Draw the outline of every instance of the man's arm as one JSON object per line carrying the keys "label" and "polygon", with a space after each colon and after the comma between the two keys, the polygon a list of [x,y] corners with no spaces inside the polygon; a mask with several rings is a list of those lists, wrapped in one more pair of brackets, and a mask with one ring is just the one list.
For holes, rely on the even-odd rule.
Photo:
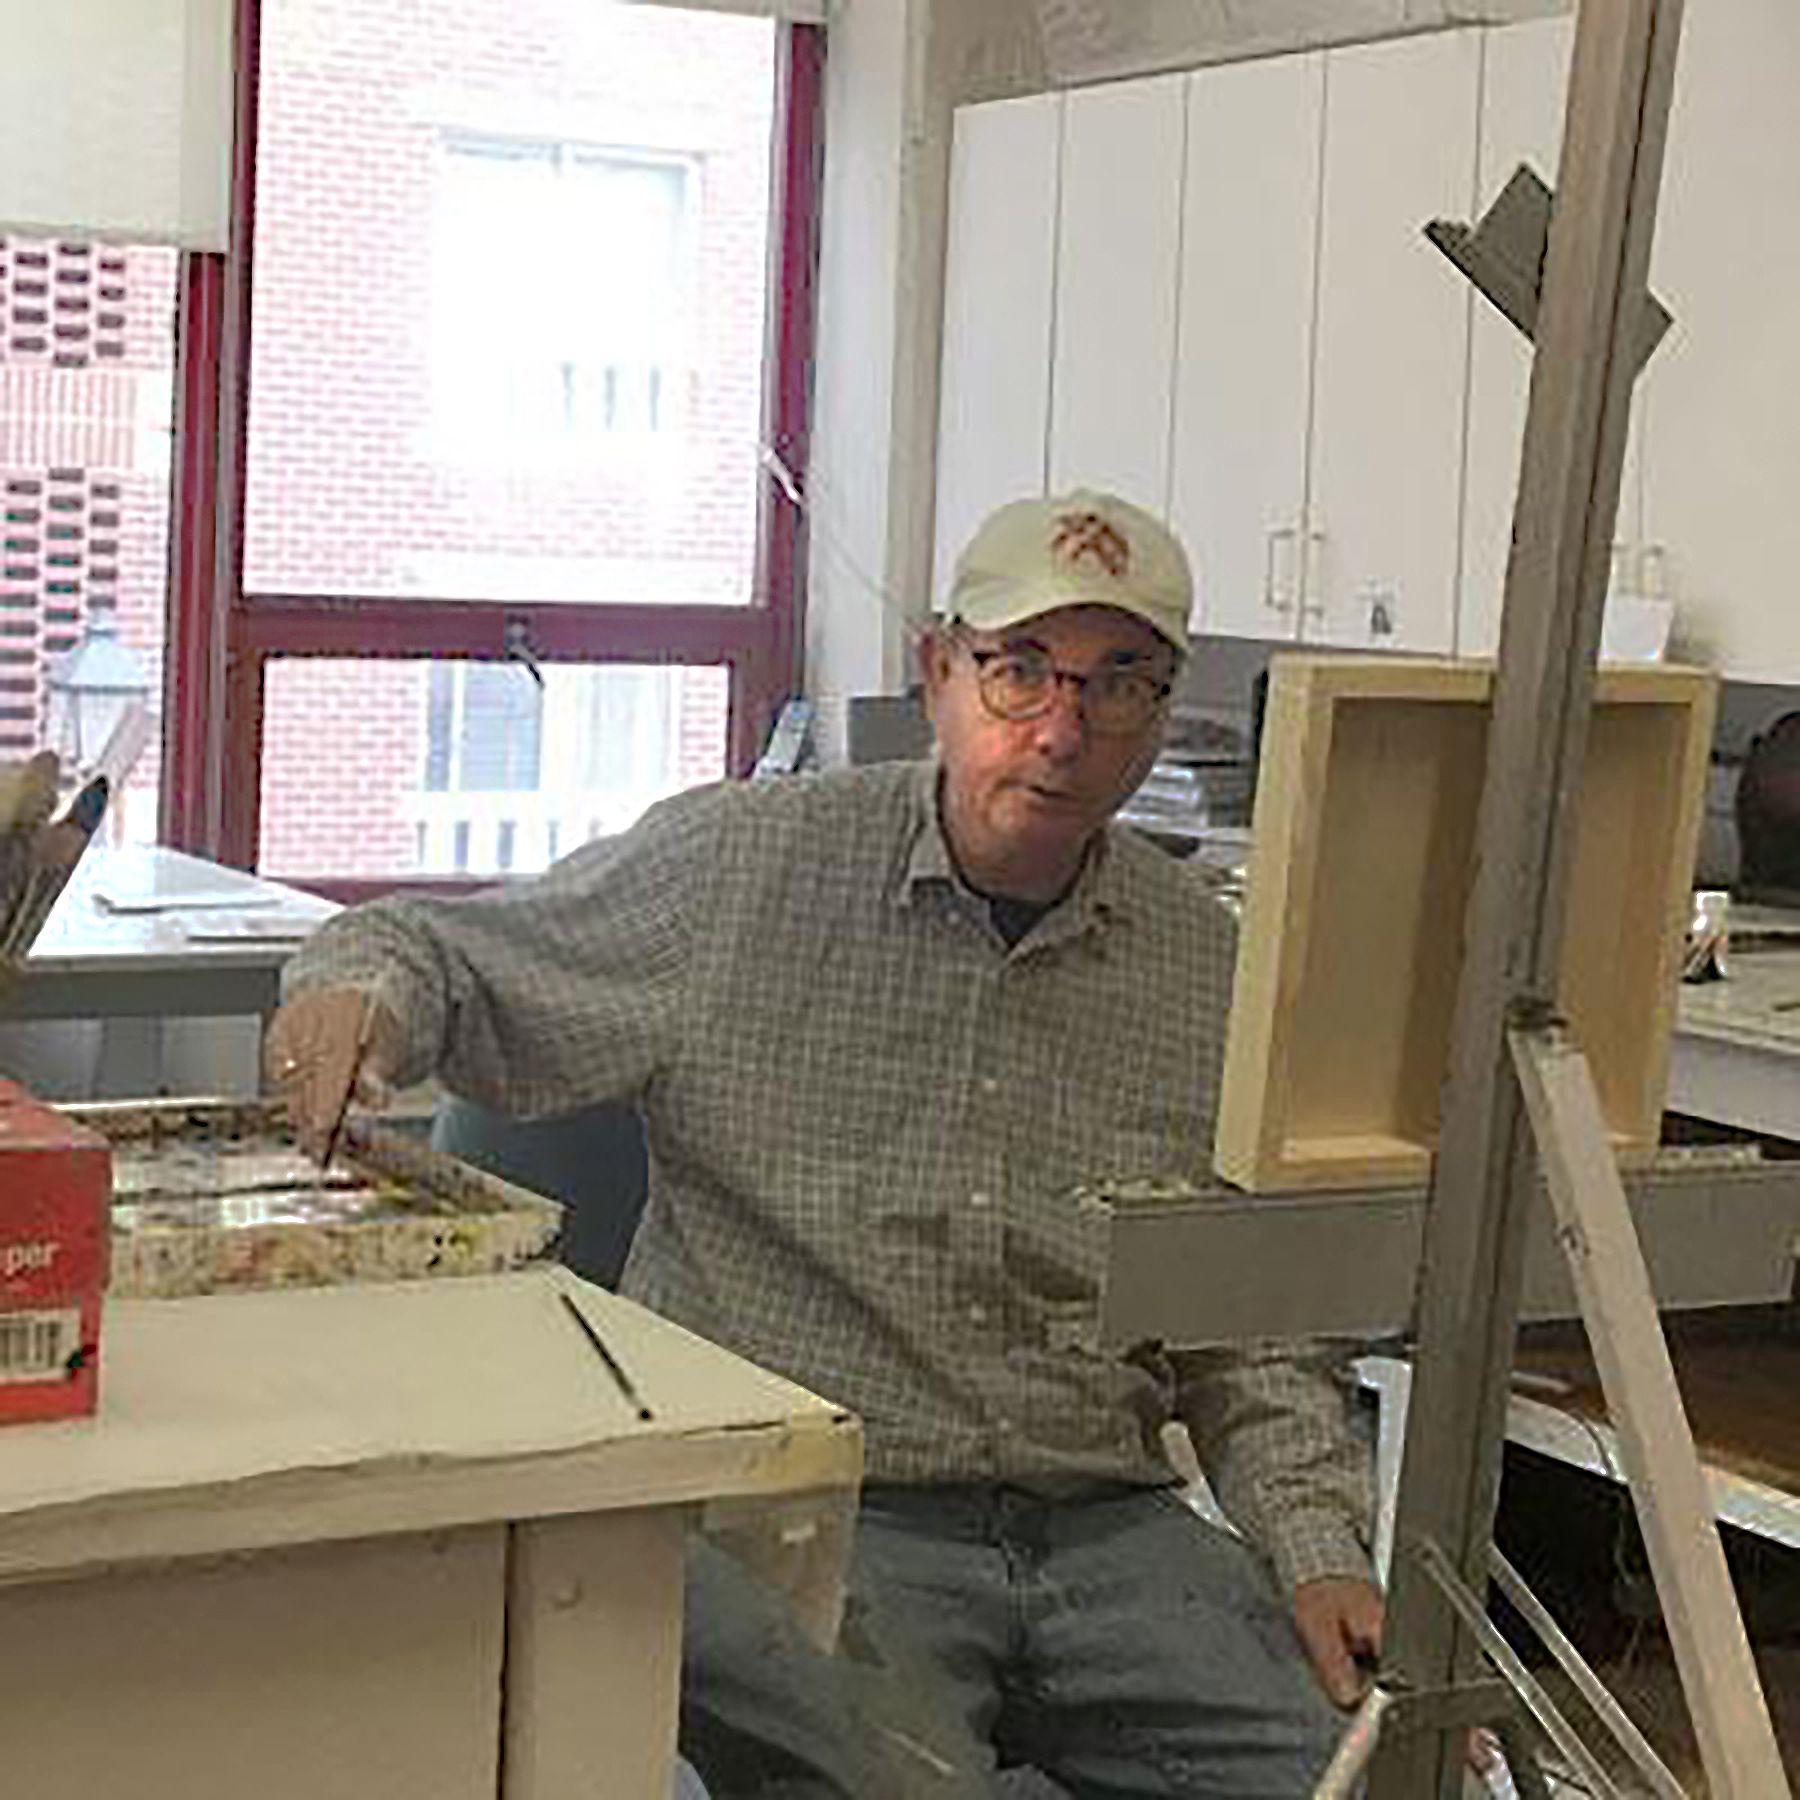
{"label": "man's arm", "polygon": [[1366,1546],[1372,1510],[1372,1466],[1368,1448],[1351,1428],[1345,1351],[1328,1345],[1268,1343],[1176,1353],[1177,1407],[1223,1510],[1272,1561],[1279,1585],[1293,1602],[1297,1631],[1325,1691],[1340,1705],[1354,1704],[1365,1684],[1364,1666],[1379,1652],[1382,1609]]}
{"label": "man's arm", "polygon": [[[455,1091],[518,1116],[545,1115],[636,1093],[672,1058],[682,1034],[690,943],[702,928],[726,791],[714,789],[665,802],[624,835],[585,846],[543,876],[467,899],[394,898],[351,910],[326,923],[288,965],[283,983],[286,1002],[270,1028],[269,1071],[292,1094],[331,1052],[343,1059],[342,1037],[367,1033],[365,1071],[383,1082],[407,1085],[436,1072]],[[308,1100],[329,1110],[330,1096]]]}

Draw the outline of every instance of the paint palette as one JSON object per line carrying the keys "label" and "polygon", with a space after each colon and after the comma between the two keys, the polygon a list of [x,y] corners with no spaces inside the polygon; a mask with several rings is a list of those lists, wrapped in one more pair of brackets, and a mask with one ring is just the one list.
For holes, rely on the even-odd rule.
{"label": "paint palette", "polygon": [[164,1298],[216,1292],[489,1274],[520,1266],[549,1252],[560,1233],[562,1207],[393,1133],[361,1124],[346,1126],[334,1165],[322,1172],[294,1145],[280,1103],[158,1101],[82,1105],[64,1110],[108,1139],[113,1155],[112,1270],[108,1290],[113,1297]]}

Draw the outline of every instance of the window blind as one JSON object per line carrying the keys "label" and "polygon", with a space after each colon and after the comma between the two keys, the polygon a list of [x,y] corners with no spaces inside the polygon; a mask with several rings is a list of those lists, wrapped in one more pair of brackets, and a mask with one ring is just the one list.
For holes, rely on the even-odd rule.
{"label": "window blind", "polygon": [[228,236],[233,97],[231,0],[0,0],[0,230],[45,235],[65,234],[223,250]]}

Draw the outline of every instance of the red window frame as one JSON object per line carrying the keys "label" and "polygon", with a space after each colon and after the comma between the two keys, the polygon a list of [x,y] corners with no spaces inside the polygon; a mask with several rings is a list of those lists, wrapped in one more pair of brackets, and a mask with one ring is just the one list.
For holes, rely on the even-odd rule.
{"label": "red window frame", "polygon": [[[746,775],[780,704],[800,690],[807,536],[801,509],[773,473],[762,479],[754,592],[745,606],[656,606],[308,596],[246,591],[243,576],[261,5],[263,0],[237,0],[236,132],[231,252],[184,257],[178,300],[176,455],[160,836],[172,846],[250,870],[256,864],[266,668],[274,656],[501,659],[508,629],[522,621],[534,654],[543,660],[724,665],[729,679],[727,767],[732,775]],[[785,25],[778,36],[771,294],[764,383],[767,441],[803,493],[808,450],[817,263],[824,31],[816,26]],[[346,900],[397,887],[451,889],[481,884],[463,880],[409,881],[305,880],[305,886]]]}

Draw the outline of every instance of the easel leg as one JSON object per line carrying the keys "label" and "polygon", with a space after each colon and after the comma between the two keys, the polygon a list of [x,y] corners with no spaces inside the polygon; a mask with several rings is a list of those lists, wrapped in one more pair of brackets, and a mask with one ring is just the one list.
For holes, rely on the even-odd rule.
{"label": "easel leg", "polygon": [[1704,1478],[1679,1393],[1627,1199],[1585,1057],[1563,1027],[1547,1025],[1508,1031],[1511,1051],[1630,1486],[1713,1800],[1786,1800],[1790,1796],[1769,1714],[1733,1590]]}
{"label": "easel leg", "polygon": [[1549,1786],[1523,1727],[1516,1722],[1501,1725],[1497,1733],[1515,1789],[1521,1800],[1552,1800]]}

